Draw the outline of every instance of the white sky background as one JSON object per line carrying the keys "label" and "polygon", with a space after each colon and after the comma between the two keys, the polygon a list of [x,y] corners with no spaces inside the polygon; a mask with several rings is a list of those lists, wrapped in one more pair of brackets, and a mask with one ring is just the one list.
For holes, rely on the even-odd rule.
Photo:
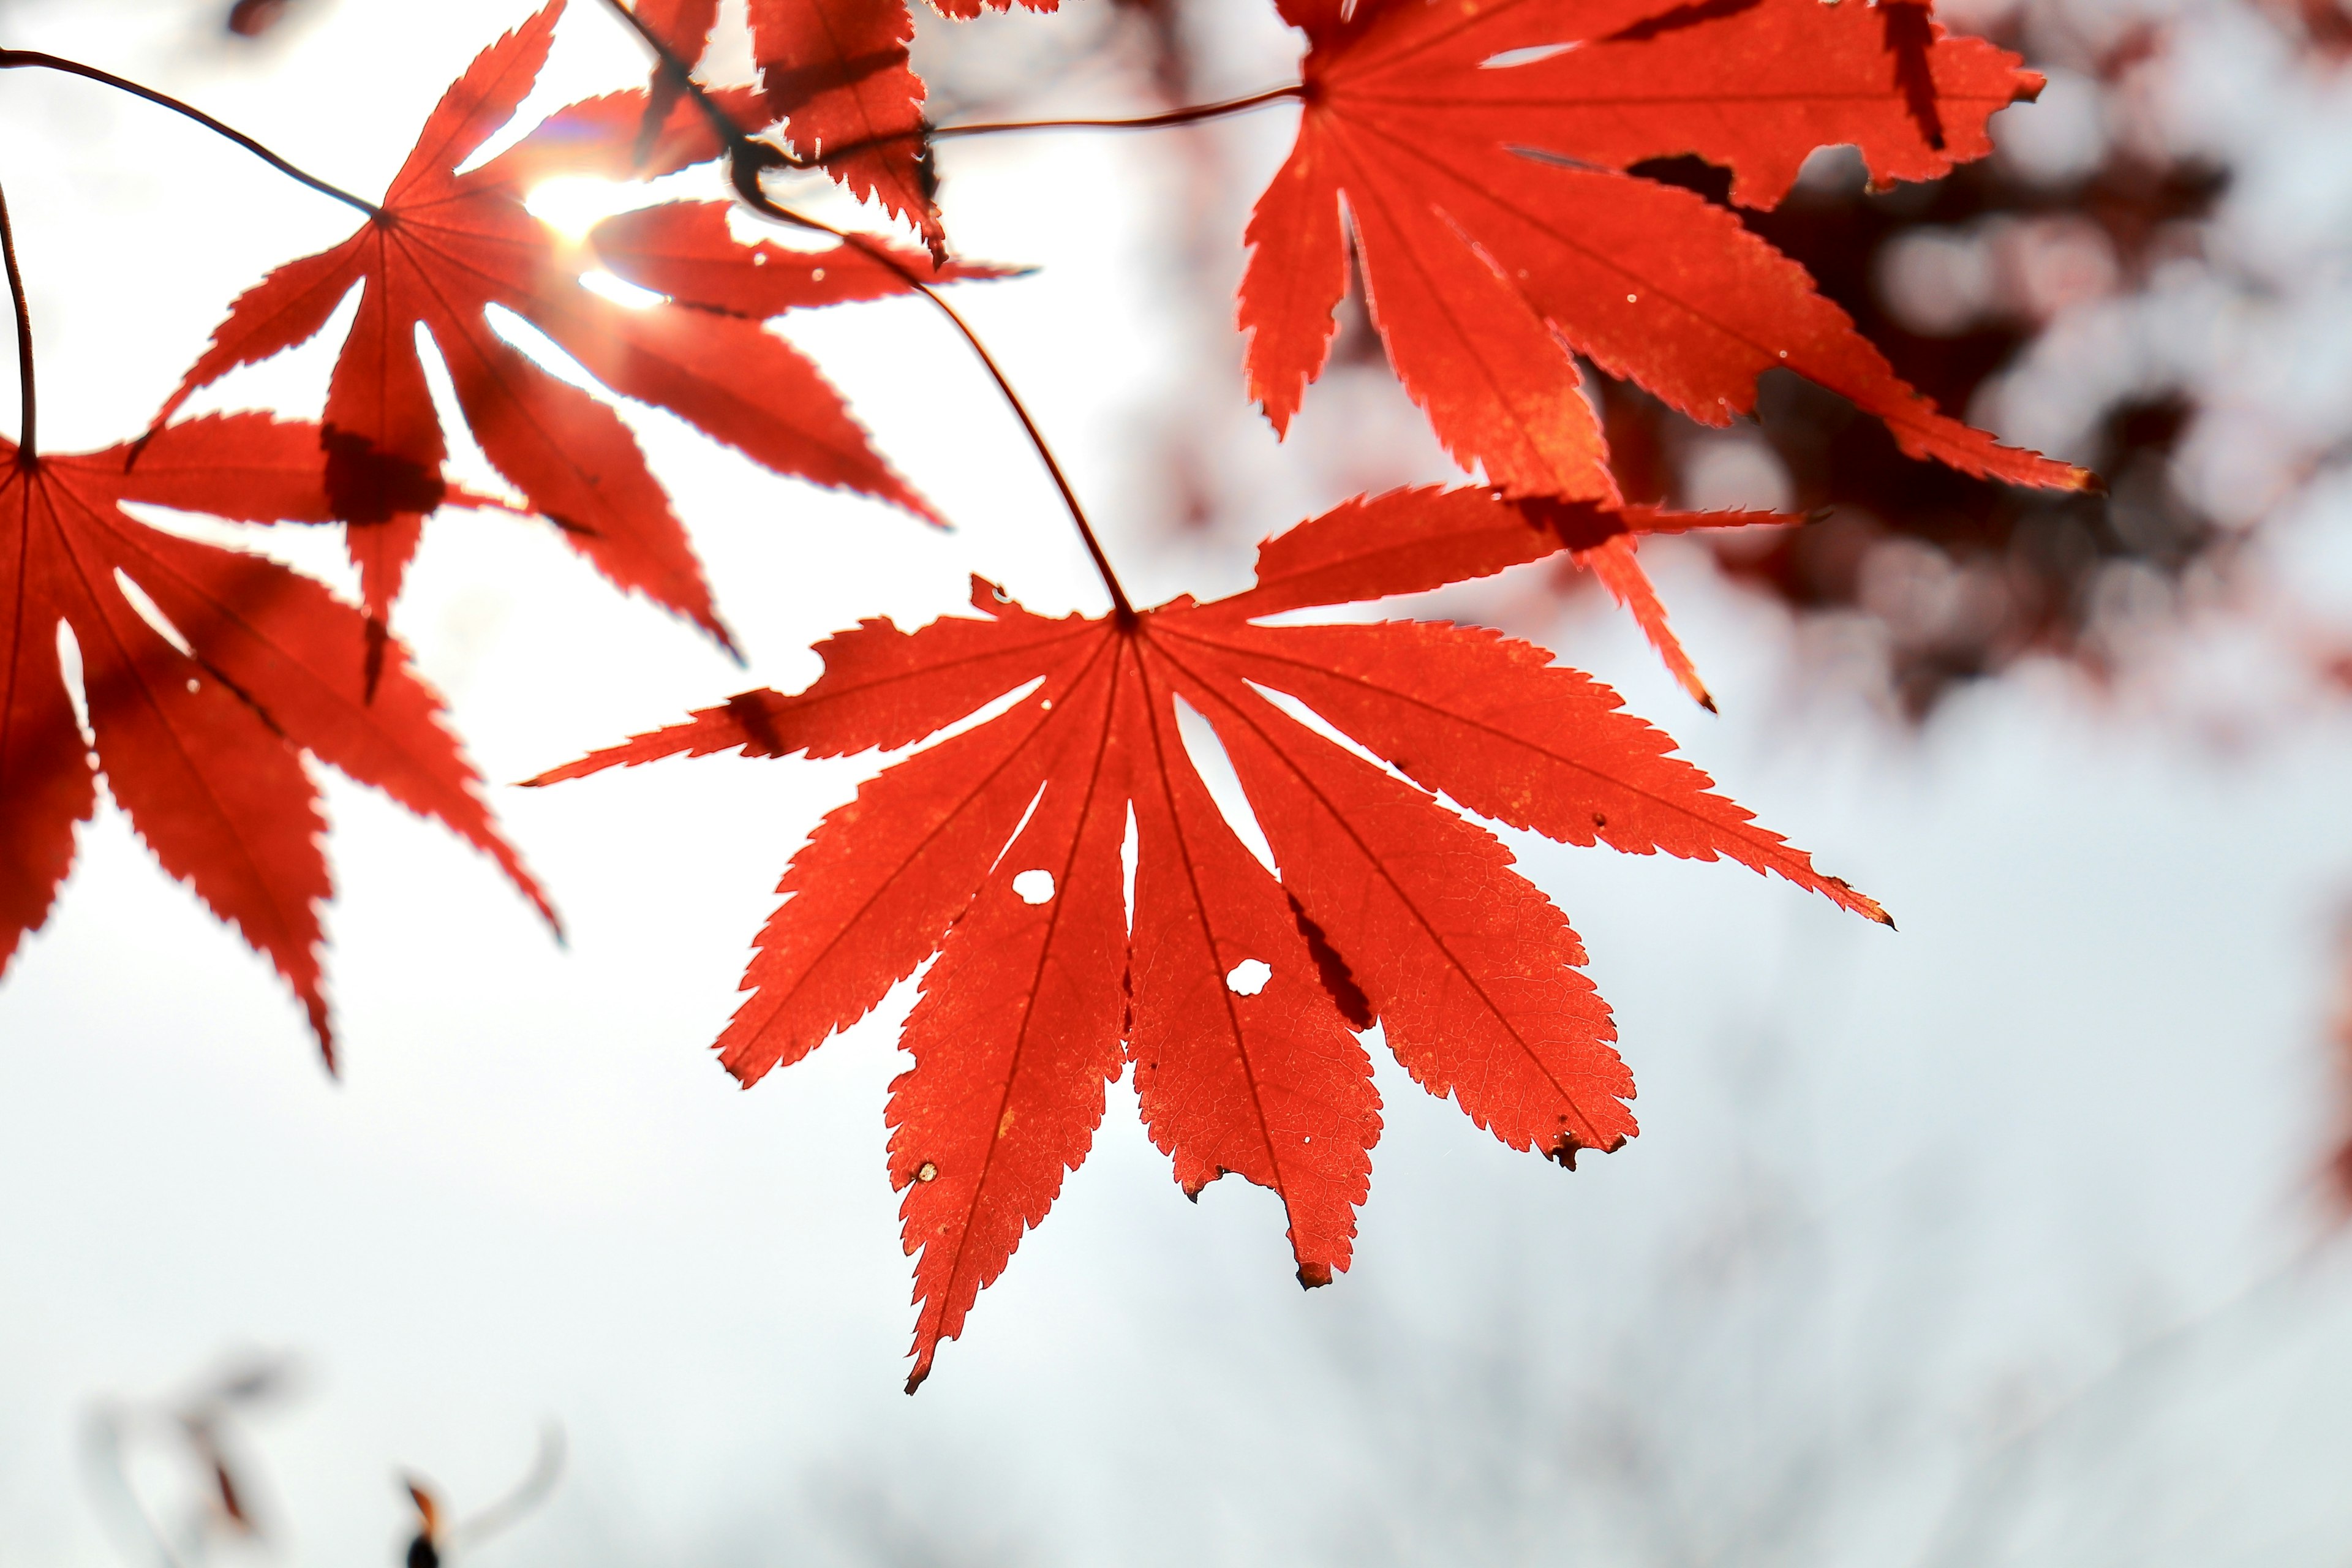
{"label": "white sky background", "polygon": [[[879,1119],[908,987],[860,1028],[745,1095],[707,1058],[782,864],[873,762],[677,762],[495,802],[571,925],[561,951],[485,861],[371,794],[334,779],[331,973],[347,1070],[331,1084],[281,984],[102,808],[58,910],[0,985],[0,1566],[111,1564],[76,1447],[94,1399],[165,1392],[240,1346],[288,1350],[307,1370],[302,1394],[249,1426],[281,1563],[391,1563],[405,1517],[392,1472],[411,1466],[477,1505],[526,1468],[539,1423],[561,1421],[573,1458],[551,1507],[472,1561],[499,1564],[1590,1561],[1762,1563],[2338,1562],[2352,1543],[2352,1282],[2325,1249],[2288,1286],[2245,1296],[2317,1235],[2310,1174],[2334,1129],[2323,1034],[2331,921],[2352,877],[2351,731],[2324,710],[2228,756],[2179,732],[2160,702],[2102,705],[2047,669],[1962,698],[1914,745],[1837,695],[1806,697],[1788,626],[1668,548],[1651,555],[1726,717],[1696,712],[1616,619],[1558,616],[1530,626],[1680,737],[1732,794],[1895,910],[1896,936],[1743,870],[1514,844],[1585,935],[1642,1087],[1643,1138],[1573,1175],[1503,1149],[1393,1071],[1356,1269],[1327,1291],[1297,1290],[1271,1197],[1228,1181],[1186,1205],[1118,1087],[1095,1154],[912,1401],[898,1393],[912,1319]],[[811,641],[866,614],[914,623],[958,606],[975,570],[1045,612],[1099,607],[1099,593],[1036,465],[961,347],[919,309],[893,305],[794,324],[955,533],[763,474],[659,414],[633,413],[751,659],[742,672],[688,628],[610,591],[540,525],[456,513],[434,524],[398,619],[489,778],[514,779],[750,685],[804,683]],[[960,296],[1036,408],[1141,600],[1239,585],[1246,537],[1340,499],[1332,453],[1375,440],[1400,479],[1442,472],[1402,400],[1344,380],[1322,391],[1287,451],[1230,399],[1225,460],[1257,480],[1263,512],[1194,546],[1165,542],[1161,479],[1138,455],[1188,367],[1234,357],[1231,338],[1161,302],[1179,166],[1165,140],[1046,137],[947,149],[949,223],[966,253],[1044,268]],[[270,266],[341,238],[352,216],[189,125],[89,85],[15,72],[0,82],[0,163],[34,294],[47,447],[106,446],[143,426],[230,297]],[[378,192],[443,87],[523,4],[323,5],[258,52],[218,43],[180,1],[20,0],[0,11],[8,43],[68,52],[194,99],[329,180]],[[642,75],[633,46],[582,2],[525,116]],[[310,348],[225,384],[206,405],[316,413],[338,329]],[[1237,92],[1286,79],[1296,55],[1260,9],[1238,5],[1218,63]],[[1287,143],[1281,110],[1220,129],[1235,218]],[[2120,1354],[2219,1307],[2221,1317],[2068,1407]],[[1117,76],[1079,72],[1032,110],[1117,104]],[[333,540],[316,533],[271,544],[347,585]],[[1981,1464],[2001,1436],[2063,1408],[2043,1436]],[[2275,682],[2247,705],[2299,712]]]}

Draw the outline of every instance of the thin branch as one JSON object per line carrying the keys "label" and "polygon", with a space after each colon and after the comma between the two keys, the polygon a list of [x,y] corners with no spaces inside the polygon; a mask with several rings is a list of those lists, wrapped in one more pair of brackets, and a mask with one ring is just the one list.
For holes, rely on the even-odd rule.
{"label": "thin branch", "polygon": [[384,216],[378,205],[301,170],[260,142],[179,99],[82,63],[37,51],[0,48],[0,68],[45,68],[93,80],[179,113],[246,149],[295,181],[354,207],[375,220]]}
{"label": "thin branch", "polygon": [[2220,1301],[2126,1349],[2114,1362],[2076,1386],[2023,1426],[2005,1436],[1973,1463],[1949,1498],[1920,1556],[1924,1568],[1984,1560],[1988,1542],[1996,1539],[2019,1503],[2015,1487],[2042,1441],[2089,1407],[2128,1388],[2168,1355],[2287,1294],[2304,1281],[2318,1249],[2312,1246],[2300,1250]]}
{"label": "thin branch", "polygon": [[1115,615],[1122,623],[1134,620],[1136,613],[1094,531],[1069,480],[1021,396],[975,330],[947,300],[887,248],[853,231],[840,229],[780,206],[759,189],[756,172],[738,173],[734,184],[740,197],[764,217],[829,236],[856,249],[893,273],[913,291],[929,300],[962,337],[990,375],[1050,476],[1112,600]]}
{"label": "thin branch", "polygon": [[693,79],[691,65],[680,58],[660,36],[648,26],[624,0],[604,0],[609,9],[620,16],[656,57],[658,72],[671,85],[688,98],[710,124],[715,135],[734,160],[745,155],[771,166],[797,166],[792,158],[779,149],[749,136]]}
{"label": "thin branch", "polygon": [[609,8],[619,15],[656,54],[665,75],[677,83],[700,108],[727,151],[732,187],[745,205],[773,221],[828,236],[860,251],[936,306],[982,362],[1050,476],[1112,600],[1114,614],[1121,622],[1131,622],[1137,614],[1097,537],[1072,485],[1024,401],[982,339],[953,306],[889,250],[854,232],[840,229],[778,205],[761,187],[760,177],[767,168],[808,166],[738,127],[691,77],[689,67],[621,0],[605,0]]}
{"label": "thin branch", "polygon": [[[1129,118],[1087,118],[979,123],[932,128],[927,132],[933,140],[1031,131],[1097,129],[1116,130],[1161,129],[1204,122],[1283,101],[1301,99],[1305,86],[1297,83],[1234,99],[1180,108],[1153,114]],[[836,156],[851,149],[843,148],[826,155]]]}
{"label": "thin branch", "polygon": [[1129,118],[1080,118],[919,127],[871,136],[828,149],[814,159],[784,154],[785,164],[795,169],[810,169],[877,147],[909,139],[942,140],[1029,132],[1076,130],[1148,130],[1171,128],[1202,123],[1303,97],[1305,85],[1296,83],[1243,97]]}
{"label": "thin branch", "polygon": [[1305,96],[1305,84],[1295,83],[1242,97],[1131,118],[1088,118],[988,122],[939,127],[925,124],[844,142],[810,158],[761,141],[741,131],[692,80],[692,68],[621,0],[605,0],[608,7],[622,16],[657,58],[657,68],[667,82],[691,96],[720,137],[735,148],[755,150],[752,157],[763,166],[811,171],[845,157],[910,139],[933,141],[1034,131],[1163,129],[1204,122]]}
{"label": "thin branch", "polygon": [[37,382],[27,300],[14,239],[13,227],[4,193],[0,193],[0,255],[5,255],[5,265],[14,308],[20,382],[20,429],[17,458],[18,465],[29,467],[37,460]]}

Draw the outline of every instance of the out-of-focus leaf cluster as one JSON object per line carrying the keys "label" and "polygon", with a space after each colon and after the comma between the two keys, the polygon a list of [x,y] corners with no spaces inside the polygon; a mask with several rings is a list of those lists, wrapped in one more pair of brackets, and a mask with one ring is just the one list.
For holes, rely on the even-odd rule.
{"label": "out-of-focus leaf cluster", "polygon": [[230,33],[247,37],[258,37],[278,24],[294,5],[294,0],[236,0],[228,12],[226,25]]}
{"label": "out-of-focus leaf cluster", "polygon": [[[2059,0],[2031,0],[1982,27],[2055,72],[2045,102],[2005,116],[2002,153],[1934,183],[1873,192],[1853,159],[1824,153],[1777,211],[1741,213],[1750,227],[1803,264],[1905,375],[1948,410],[2097,469],[2108,482],[2103,496],[2026,492],[1906,459],[1876,423],[1793,375],[1768,378],[1754,423],[1719,433],[1693,425],[1637,391],[1601,377],[1613,460],[1632,500],[1669,499],[1683,506],[1769,505],[1809,515],[1805,527],[1719,538],[1714,549],[1730,575],[1812,623],[1843,629],[1822,643],[1871,663],[1905,715],[1922,720],[1959,686],[2034,654],[2054,655],[2104,677],[2134,637],[2166,624],[2228,576],[2238,544],[2309,478],[2309,465],[2223,516],[2206,485],[2184,479],[2182,447],[2216,404],[2232,396],[2188,356],[2148,353],[2147,335],[2200,333],[2193,301],[2264,293],[2261,281],[2232,267],[2224,201],[2235,172],[2176,131],[2166,91],[2184,40],[2161,22],[2086,37]],[[2284,42],[2320,70],[2352,40],[2352,16],[2331,0],[2306,0],[2264,12]],[[2034,428],[2035,377],[2077,397],[2071,433]],[[1687,158],[1643,169],[1723,201],[1728,176]]]}

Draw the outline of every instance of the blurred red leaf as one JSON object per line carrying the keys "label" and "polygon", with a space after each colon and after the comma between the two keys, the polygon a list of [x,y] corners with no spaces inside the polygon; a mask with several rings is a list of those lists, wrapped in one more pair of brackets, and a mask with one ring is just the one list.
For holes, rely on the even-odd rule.
{"label": "blurred red leaf", "polygon": [[227,14],[226,26],[230,33],[247,37],[258,37],[278,25],[289,8],[289,0],[237,0]]}

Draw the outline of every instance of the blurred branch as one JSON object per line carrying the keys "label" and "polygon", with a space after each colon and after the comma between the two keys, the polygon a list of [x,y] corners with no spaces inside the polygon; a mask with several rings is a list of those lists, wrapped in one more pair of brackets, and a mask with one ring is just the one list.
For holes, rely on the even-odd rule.
{"label": "blurred branch", "polygon": [[507,1530],[543,1505],[562,1477],[566,1456],[566,1444],[562,1426],[551,1423],[541,1428],[539,1448],[531,1469],[507,1496],[450,1528],[445,1543],[454,1549],[470,1549]]}
{"label": "blurred branch", "polygon": [[125,1556],[135,1562],[146,1563],[150,1553],[166,1568],[188,1568],[138,1495],[123,1462],[124,1426],[131,1412],[113,1407],[101,1407],[92,1413],[86,1436],[86,1454],[91,1464],[94,1492]]}
{"label": "blurred branch", "polygon": [[[127,1556],[144,1563],[151,1550],[166,1568],[192,1568],[182,1551],[137,1491],[125,1459],[129,1446],[144,1436],[170,1441],[195,1462],[220,1517],[241,1534],[259,1533],[250,1507],[251,1489],[240,1481],[228,1452],[225,1429],[238,1412],[281,1392],[289,1384],[291,1365],[282,1358],[260,1357],[234,1363],[176,1397],[150,1402],[100,1405],[92,1410],[85,1440],[97,1498]],[[191,1532],[194,1544],[202,1546],[202,1522]]]}
{"label": "blurred branch", "polygon": [[1986,1562],[1996,1536],[2023,1500],[2020,1486],[2041,1443],[2086,1411],[2134,1389],[2179,1352],[2220,1329],[2242,1321],[2285,1294],[2316,1256],[2316,1247],[2301,1249],[2269,1272],[2254,1278],[2228,1297],[2126,1349],[2115,1362],[1992,1446],[1962,1478],[1920,1554],[1921,1568],[1970,1568]]}

